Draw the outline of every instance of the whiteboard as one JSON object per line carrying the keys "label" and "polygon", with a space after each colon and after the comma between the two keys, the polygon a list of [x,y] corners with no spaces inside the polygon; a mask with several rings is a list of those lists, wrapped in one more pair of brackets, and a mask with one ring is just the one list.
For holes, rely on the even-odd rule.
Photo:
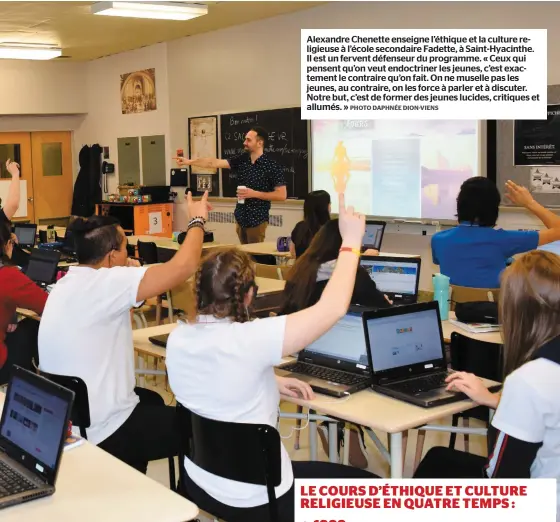
{"label": "whiteboard", "polygon": [[[17,211],[14,216],[16,218],[27,217],[27,180],[20,180],[20,200],[19,207]],[[2,200],[2,206],[4,206],[7,200],[11,181],[10,179],[2,179],[0,182],[0,197]]]}

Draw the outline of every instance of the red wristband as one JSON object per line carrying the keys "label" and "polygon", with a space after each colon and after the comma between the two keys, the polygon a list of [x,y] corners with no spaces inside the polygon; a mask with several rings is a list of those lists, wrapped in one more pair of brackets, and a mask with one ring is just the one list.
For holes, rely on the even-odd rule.
{"label": "red wristband", "polygon": [[339,250],[340,254],[342,252],[350,252],[354,253],[359,257],[361,256],[361,252],[360,249],[353,248],[349,247],[343,247]]}

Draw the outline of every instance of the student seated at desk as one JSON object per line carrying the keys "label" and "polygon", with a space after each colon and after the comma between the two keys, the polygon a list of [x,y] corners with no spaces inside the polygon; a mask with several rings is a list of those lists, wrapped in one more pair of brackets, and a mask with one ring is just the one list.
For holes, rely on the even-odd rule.
{"label": "student seated at desk", "polygon": [[500,194],[494,182],[484,177],[472,177],[462,184],[457,200],[457,214],[459,225],[454,228],[436,233],[432,238],[431,244],[434,264],[439,265],[441,273],[447,275],[453,285],[475,288],[498,288],[500,274],[505,268],[510,258],[514,255],[536,249],[538,245],[543,245],[560,239],[560,218],[535,201],[527,189],[508,180],[506,197],[515,204],[525,207],[545,224],[548,230],[536,231],[514,231],[495,228],[498,218],[500,199]]}
{"label": "student seated at desk", "polygon": [[[324,224],[315,236],[305,254],[297,260],[289,274],[283,294],[283,302],[280,314],[293,313],[313,305],[319,300],[336,267],[338,254],[343,241],[339,229],[339,219],[333,219]],[[380,308],[391,306],[388,298],[377,289],[375,282],[371,279],[366,270],[358,265],[356,274],[355,283],[351,299],[351,304]],[[365,255],[378,254],[373,250],[368,250]]]}
{"label": "student seated at desk", "polygon": [[[359,251],[365,228],[364,217],[344,210],[344,199],[341,195],[340,230],[343,240],[337,266],[317,305],[291,315],[250,320],[250,309],[256,290],[254,265],[248,255],[236,249],[222,249],[214,251],[205,258],[196,274],[195,293],[196,310],[188,323],[181,323],[169,336],[166,362],[170,385],[178,401],[196,414],[216,420],[231,422],[261,423],[276,427],[281,394],[311,399],[314,393],[307,384],[295,379],[275,377],[274,367],[282,362],[282,358],[296,353],[321,336],[346,314],[349,305],[359,258]],[[206,472],[186,459],[184,463],[188,477],[185,490],[189,498],[198,505],[219,507],[226,520],[261,521],[268,520],[267,495],[266,487],[231,481]],[[281,522],[294,521],[294,478],[374,478],[371,474],[354,468],[323,462],[291,462],[286,449],[281,445],[282,479],[276,490]]]}
{"label": "student seated at desk", "polygon": [[4,221],[0,223],[0,385],[8,382],[11,367],[15,364],[31,371],[33,358],[36,362],[38,358],[37,338],[39,322],[33,319],[27,319],[17,322],[16,311],[18,307],[29,309],[40,315],[43,311],[48,295],[16,267],[10,265],[14,243],[10,228],[9,222]]}
{"label": "student seated at desk", "polygon": [[417,478],[560,478],[560,363],[560,257],[548,252],[534,251],[522,256],[506,269],[502,277],[500,311],[503,326],[505,383],[501,395],[490,393],[475,375],[459,372],[449,377],[449,388],[466,394],[477,403],[496,410],[488,433],[491,444],[488,458],[440,447],[432,448],[421,463],[416,473]]}
{"label": "student seated at desk", "polygon": [[203,228],[208,213],[207,192],[199,202],[195,202],[188,196],[189,223],[185,241],[174,257],[166,263],[149,267],[139,267],[137,263],[127,259],[127,241],[123,229],[110,217],[97,216],[87,219],[77,219],[72,226],[79,265],[70,267],[66,276],[57,283],[51,292],[43,314],[39,332],[40,369],[50,373],[79,377],[85,381],[88,389],[91,420],[91,427],[87,429],[88,440],[145,474],[149,461],[174,456],[178,451],[178,444],[174,429],[174,408],[165,406],[163,399],[158,393],[145,389],[135,388],[135,370],[130,309],[146,299],[155,297],[187,280],[196,271],[202,250]]}
{"label": "student seated at desk", "polygon": [[324,224],[330,220],[331,205],[331,201],[329,193],[323,190],[317,190],[307,194],[304,201],[304,219],[296,224],[291,234],[290,252],[293,258],[300,258],[309,246],[313,238]]}

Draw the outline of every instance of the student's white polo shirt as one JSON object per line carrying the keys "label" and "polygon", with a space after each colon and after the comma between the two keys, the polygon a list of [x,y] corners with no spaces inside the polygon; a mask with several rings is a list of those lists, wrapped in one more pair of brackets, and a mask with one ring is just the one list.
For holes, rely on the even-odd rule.
{"label": "student's white polo shirt", "polygon": [[[507,377],[498,408],[492,420],[492,425],[505,434],[523,441],[542,444],[531,467],[531,478],[553,478],[560,479],[560,365],[547,359],[539,358],[526,363]],[[495,447],[494,458],[490,461],[489,474],[493,472],[501,448]],[[503,444],[504,439],[502,435],[497,444]],[[560,487],[556,496],[560,500]]]}
{"label": "student's white polo shirt", "polygon": [[[179,402],[197,414],[211,419],[228,422],[267,424],[276,428],[280,397],[273,367],[281,362],[286,320],[285,316],[260,319],[244,323],[237,323],[208,316],[200,316],[198,324],[193,325],[182,323],[171,333],[167,345],[167,356],[166,361],[170,385]],[[269,503],[265,487],[233,481],[208,473],[185,458],[185,467],[189,476],[200,488],[220,502],[233,507],[252,507]],[[293,483],[293,469],[287,452],[282,444],[281,452],[282,464],[282,482],[276,489],[276,496],[280,497],[290,489]]]}
{"label": "student's white polo shirt", "polygon": [[139,400],[135,392],[135,370],[130,309],[135,306],[138,287],[148,267],[120,267],[96,269],[84,267],[71,267],[67,275],[58,282],[51,291],[41,319],[38,337],[40,368],[46,372],[79,377],[84,380],[88,388],[91,422],[91,427],[87,429],[88,441],[97,445],[114,433],[128,418]]}

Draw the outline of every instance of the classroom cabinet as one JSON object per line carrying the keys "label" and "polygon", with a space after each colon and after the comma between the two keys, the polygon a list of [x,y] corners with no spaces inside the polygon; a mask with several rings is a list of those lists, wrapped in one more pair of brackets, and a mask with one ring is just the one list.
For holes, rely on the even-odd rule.
{"label": "classroom cabinet", "polygon": [[119,220],[126,234],[137,235],[151,235],[171,238],[173,230],[173,203],[141,203],[137,204],[123,203],[101,203],[96,205],[96,214],[101,215],[108,215],[114,217]]}

